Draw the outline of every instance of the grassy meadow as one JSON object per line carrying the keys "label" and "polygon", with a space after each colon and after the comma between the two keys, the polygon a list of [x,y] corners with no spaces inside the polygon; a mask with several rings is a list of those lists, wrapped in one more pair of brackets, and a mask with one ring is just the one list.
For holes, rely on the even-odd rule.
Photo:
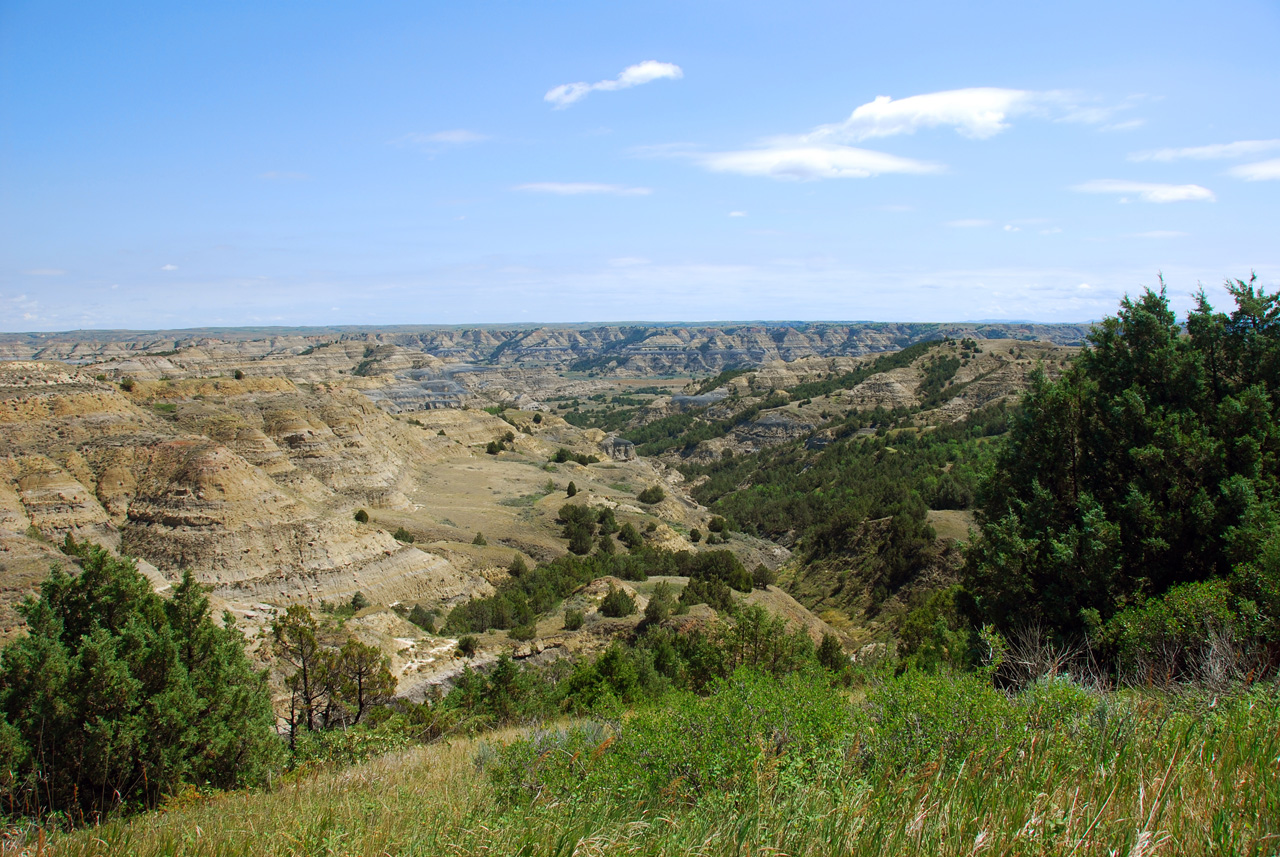
{"label": "grassy meadow", "polygon": [[630,712],[496,732],[407,749],[350,767],[321,766],[300,769],[266,790],[179,796],[160,811],[41,839],[33,829],[13,835],[9,853],[171,855],[745,855],[749,854],[1268,855],[1280,853],[1280,702],[1275,685],[1226,693],[1097,692],[1065,678],[1045,678],[1013,694],[995,690],[982,675],[907,673],[849,691],[808,672],[777,678],[740,670],[703,698],[677,691]]}

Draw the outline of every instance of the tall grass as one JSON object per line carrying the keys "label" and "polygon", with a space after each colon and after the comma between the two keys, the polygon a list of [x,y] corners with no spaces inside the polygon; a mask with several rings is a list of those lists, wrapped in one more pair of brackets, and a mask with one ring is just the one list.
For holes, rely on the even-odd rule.
{"label": "tall grass", "polygon": [[[860,703],[804,675],[778,680],[739,673],[705,699],[677,694],[611,725],[581,723],[550,730],[505,733],[400,752],[351,769],[316,771],[266,792],[229,794],[177,804],[159,813],[49,838],[49,854],[226,855],[408,855],[467,854],[592,855],[898,854],[1269,855],[1280,853],[1280,707],[1275,686],[1242,691],[1228,697],[1090,692],[1064,681],[1044,681],[1011,698],[993,690],[977,677],[910,674],[871,688]],[[35,854],[35,840],[10,844]]]}

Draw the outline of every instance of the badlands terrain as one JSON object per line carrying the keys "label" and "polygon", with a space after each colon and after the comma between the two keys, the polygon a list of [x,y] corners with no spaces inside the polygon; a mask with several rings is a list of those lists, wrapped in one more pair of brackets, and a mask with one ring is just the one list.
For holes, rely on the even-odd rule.
{"label": "badlands terrain", "polygon": [[[613,509],[619,524],[632,523],[655,547],[703,551],[712,513],[694,500],[682,468],[799,441],[818,449],[835,437],[835,422],[863,412],[909,414],[917,432],[954,422],[983,407],[1016,397],[1037,365],[1053,374],[1086,332],[1081,326],[863,324],[445,329],[409,328],[11,334],[0,336],[0,566],[0,633],[11,636],[21,624],[13,608],[59,562],[64,538],[93,541],[133,557],[161,592],[189,568],[253,640],[279,608],[299,602],[317,610],[348,604],[358,592],[369,603],[347,625],[392,655],[402,694],[419,696],[454,673],[454,640],[427,634],[402,616],[417,604],[443,618],[453,606],[492,591],[517,555],[530,566],[566,553],[557,511],[567,502]],[[735,533],[723,543],[750,568],[774,568],[806,606],[775,586],[750,596],[818,636],[833,629],[858,639],[839,614],[810,612],[837,603],[796,578],[789,541]],[[480,637],[480,660],[504,651],[541,659],[600,647],[640,617],[608,622],[591,611],[608,589],[597,581],[564,604],[589,612],[582,631],[563,632],[560,612],[541,621],[536,640],[518,644],[498,630]],[[643,432],[681,415],[702,432],[665,445]],[[946,338],[920,357],[878,372],[874,361],[909,345]],[[967,512],[930,512],[940,539],[964,538]],[[641,609],[659,578],[631,587]],[[666,494],[659,503],[641,503],[636,495],[656,485]],[[936,368],[945,356],[949,374],[939,382]]]}

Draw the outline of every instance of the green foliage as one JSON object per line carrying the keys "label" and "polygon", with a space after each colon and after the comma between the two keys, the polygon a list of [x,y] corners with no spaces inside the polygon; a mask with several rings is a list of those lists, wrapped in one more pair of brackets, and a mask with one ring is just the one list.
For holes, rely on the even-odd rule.
{"label": "green foliage", "polygon": [[243,380],[245,376],[243,371],[239,369],[235,369],[233,373],[233,378],[236,380]]}
{"label": "green foliage", "polygon": [[[1120,312],[1095,327],[1088,346],[1061,379],[1035,378],[983,491],[979,521],[983,537],[968,559],[967,585],[974,598],[972,613],[1003,628],[1034,621],[1061,636],[1080,634],[1135,605],[1189,583],[1234,579],[1242,596],[1249,587],[1234,573],[1238,565],[1252,563],[1277,526],[1277,478],[1280,474],[1280,426],[1275,417],[1280,400],[1280,299],[1240,280],[1228,285],[1237,306],[1230,315],[1214,312],[1202,293],[1182,332],[1162,290],[1122,301]],[[1276,613],[1257,622],[1275,628]]]}
{"label": "green foliage", "polygon": [[478,546],[486,546],[489,544],[481,531],[477,531],[473,539],[472,544]]}
{"label": "green foliage", "polygon": [[368,523],[370,517],[365,509],[358,509],[354,515],[354,520],[359,523]]}
{"label": "green foliage", "polygon": [[416,604],[408,616],[408,621],[417,626],[430,635],[435,633],[435,616],[420,604]]}
{"label": "green foliage", "polygon": [[537,635],[535,624],[531,622],[522,625],[516,626],[510,629],[509,634],[510,638],[519,641],[526,641],[534,639]]}
{"label": "green foliage", "polygon": [[708,531],[712,533],[720,534],[727,531],[727,522],[722,516],[713,516],[710,520],[707,526]]}
{"label": "green foliage", "polygon": [[66,543],[82,568],[75,578],[56,568],[42,585],[39,598],[28,598],[19,609],[28,630],[0,652],[0,756],[3,765],[0,790],[6,812],[13,815],[62,814],[67,820],[86,821],[114,811],[150,807],[188,783],[227,788],[262,782],[281,760],[265,678],[253,670],[245,656],[243,639],[228,616],[222,628],[211,621],[206,593],[187,572],[167,603],[156,595],[131,560],[114,558],[98,545]]}
{"label": "green foliage", "polygon": [[762,563],[759,563],[752,574],[753,583],[756,588],[765,589],[772,585],[776,584],[777,576],[775,572]]}
{"label": "green foliage", "polygon": [[574,631],[578,630],[582,627],[585,618],[584,611],[576,609],[565,610],[563,624],[563,629],[567,631]]}
{"label": "green foliage", "polygon": [[478,649],[478,639],[472,635],[464,635],[459,638],[457,646],[457,651],[465,657],[470,658],[474,657]]}
{"label": "green foliage", "polygon": [[637,495],[637,499],[642,503],[649,505],[653,505],[658,503],[665,499],[666,493],[660,486],[654,485],[643,490]]}
{"label": "green foliage", "polygon": [[610,618],[619,618],[633,615],[636,611],[635,599],[624,590],[615,588],[611,584],[606,595],[599,606],[600,614]]}
{"label": "green foliage", "polygon": [[506,449],[505,443],[501,440],[492,440],[486,446],[486,453],[490,455],[497,455]]}
{"label": "green foliage", "polygon": [[618,533],[618,540],[629,549],[634,549],[638,548],[644,544],[644,539],[636,529],[632,523],[628,522],[623,524]]}
{"label": "green foliage", "polygon": [[127,393],[133,391],[135,387],[135,381],[131,376],[126,376],[121,379],[120,384],[121,390]]}
{"label": "green foliage", "polygon": [[694,527],[690,532],[689,537],[690,541],[695,544],[699,543],[702,539],[702,535],[700,530]]}
{"label": "green foliage", "polygon": [[395,539],[404,543],[412,544],[415,540],[415,537],[407,529],[400,525],[392,534]]}
{"label": "green foliage", "polygon": [[567,497],[571,498],[575,496],[578,492],[577,486],[573,481],[569,481],[566,491]]}
{"label": "green foliage", "polygon": [[522,555],[517,552],[513,557],[508,567],[508,572],[513,578],[518,578],[525,574],[529,571],[528,565],[526,564]]}
{"label": "green foliage", "polygon": [[353,611],[357,612],[370,606],[370,602],[366,596],[361,591],[357,591],[353,595],[350,601],[350,605]]}
{"label": "green foliage", "polygon": [[597,456],[578,453],[573,453],[564,447],[560,447],[550,461],[556,463],[564,463],[572,461],[584,466],[595,463],[598,463],[600,459]]}

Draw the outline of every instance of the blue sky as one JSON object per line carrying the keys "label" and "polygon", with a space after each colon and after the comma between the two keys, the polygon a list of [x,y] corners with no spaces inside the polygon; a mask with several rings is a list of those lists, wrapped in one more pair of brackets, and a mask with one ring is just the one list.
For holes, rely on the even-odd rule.
{"label": "blue sky", "polygon": [[1280,280],[1280,76],[1275,65],[1280,9],[1276,2],[856,3],[647,2],[643,3],[82,3],[0,1],[0,329],[147,328],[213,325],[428,324],[583,321],[1098,319],[1163,273],[1177,307],[1201,284],[1219,298],[1223,279],[1256,272],[1268,287]]}

